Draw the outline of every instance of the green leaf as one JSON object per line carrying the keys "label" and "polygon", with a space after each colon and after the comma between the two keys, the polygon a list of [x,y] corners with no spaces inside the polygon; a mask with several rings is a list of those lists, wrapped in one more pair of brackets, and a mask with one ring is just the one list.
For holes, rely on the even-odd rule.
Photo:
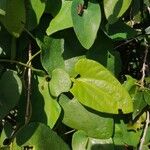
{"label": "green leaf", "polygon": [[93,150],[91,149],[98,150],[114,150],[114,146],[113,142],[111,138],[109,139],[99,139],[89,138],[87,150]]}
{"label": "green leaf", "polygon": [[27,146],[33,147],[33,149],[38,150],[48,150],[49,148],[55,150],[69,150],[69,148],[59,136],[53,131],[48,127],[45,125],[41,123],[35,122],[36,123],[31,123],[27,125],[21,130],[17,133],[16,138],[16,143],[14,147],[15,150],[25,149],[26,145]]}
{"label": "green leaf", "polygon": [[42,54],[41,61],[44,68],[49,74],[50,75],[51,75],[53,70],[57,68],[61,68],[64,69],[64,61],[62,56],[63,50],[63,45],[64,41],[61,39],[56,39],[49,37],[45,37],[44,40],[44,42],[42,46]]}
{"label": "green leaf", "polygon": [[71,85],[71,81],[69,76],[64,70],[60,69],[56,69],[54,70],[53,70],[52,74],[52,78],[50,82],[50,90],[51,94],[55,97],[57,97],[63,92],[68,92],[70,89]]}
{"label": "green leaf", "polygon": [[5,16],[6,14],[6,5],[7,1],[5,0],[1,0],[0,3],[0,15]]}
{"label": "green leaf", "polygon": [[73,134],[72,143],[72,149],[75,150],[86,150],[86,148],[88,141],[88,137],[84,131],[78,130],[80,131],[78,131]]}
{"label": "green leaf", "polygon": [[23,30],[24,25],[23,24],[25,23],[26,19],[25,14],[25,10],[24,1],[20,0],[5,0],[6,6],[6,15],[4,16],[0,16],[0,21],[11,34],[16,37],[19,37],[21,33]]}
{"label": "green leaf", "polygon": [[65,69],[68,74],[72,77],[76,77],[77,75],[77,73],[75,71],[75,65],[79,59],[85,58],[85,56],[77,56],[79,57],[75,57],[65,60]]}
{"label": "green leaf", "polygon": [[146,133],[145,142],[144,140],[144,145],[148,145],[150,141],[150,128],[149,126]]}
{"label": "green leaf", "polygon": [[11,47],[11,43],[12,37],[6,30],[3,26],[1,26],[0,35],[0,52],[1,50],[0,54],[0,58],[10,58],[11,54],[11,50],[10,52]]}
{"label": "green leaf", "polygon": [[1,76],[0,81],[0,120],[1,120],[8,114],[10,110],[14,108],[18,102],[19,99],[22,91],[22,84],[20,79],[17,75],[16,72],[12,71],[7,71]]}
{"label": "green leaf", "polygon": [[97,62],[92,60],[86,59],[80,59],[77,63],[75,67],[76,72],[80,75],[80,78],[74,79],[74,83],[72,89],[70,90],[73,95],[83,104],[95,110],[103,112],[117,114],[121,111],[124,113],[129,113],[133,111],[133,104],[131,98],[128,93],[122,86],[119,82],[107,69]]}
{"label": "green leaf", "polygon": [[50,95],[49,88],[49,82],[46,81],[45,77],[34,76],[33,88],[32,99],[32,112],[31,121],[36,121],[44,123],[52,128],[53,128],[60,115],[61,111],[61,109],[59,105],[55,99]]}
{"label": "green leaf", "polygon": [[133,0],[104,0],[104,7],[105,15],[109,23],[112,24],[118,20],[126,11],[130,5],[132,1]]}
{"label": "green leaf", "polygon": [[117,22],[111,25],[109,25],[108,29],[108,33],[110,37],[114,40],[121,40],[133,38],[137,35],[137,32],[132,28],[125,23],[121,21],[117,21]]}
{"label": "green leaf", "polygon": [[[12,125],[10,123],[6,122],[5,123],[1,132],[1,134],[0,134],[0,148],[2,147],[4,147],[4,142],[6,138],[10,138],[11,135],[13,131],[13,128]],[[1,150],[1,149],[0,149]]]}
{"label": "green leaf", "polygon": [[73,26],[71,15],[71,9],[72,1],[65,1],[62,5],[62,7],[56,17],[54,17],[54,18],[50,23],[49,27],[48,27],[46,32],[47,32],[48,35],[50,35],[56,32],[64,29],[69,28]]}
{"label": "green leaf", "polygon": [[124,124],[121,120],[121,123],[115,125],[115,130],[113,140],[114,140],[114,144],[117,146],[115,147],[119,146],[123,146],[123,150],[124,150],[124,146],[127,145],[132,146],[136,148],[138,146],[140,138],[141,138],[142,130],[136,131],[138,132],[132,131],[128,131],[127,128],[126,124]]}
{"label": "green leaf", "polygon": [[46,2],[46,6],[45,11],[46,13],[50,13],[52,16],[56,16],[58,13],[61,7],[62,3],[62,1],[65,2],[62,0],[49,0]]}
{"label": "green leaf", "polygon": [[134,110],[132,116],[133,114],[133,118],[134,118],[139,115],[142,111],[147,105],[146,101],[145,103],[145,98],[144,91],[137,91],[134,96],[133,99],[133,104]]}
{"label": "green leaf", "polygon": [[105,31],[99,30],[98,35],[97,33],[97,37],[94,44],[87,52],[87,58],[92,59],[99,62],[100,63],[104,66],[115,75],[118,76],[121,70],[121,62],[119,53],[115,50],[113,50],[113,45],[112,40],[103,32]]}
{"label": "green leaf", "polygon": [[25,5],[27,6],[26,11],[27,15],[26,28],[29,30],[33,30],[39,23],[41,17],[45,9],[46,3],[45,5],[45,0],[30,0],[29,4]]}
{"label": "green leaf", "polygon": [[96,38],[97,32],[99,28],[101,20],[101,12],[99,4],[95,2],[90,2],[89,0],[87,8],[83,10],[83,14],[81,15],[78,14],[78,9],[83,6],[84,0],[73,0],[72,5],[72,11],[71,11],[73,23],[73,27],[75,32],[77,36],[77,37],[84,48],[89,49],[93,44]]}
{"label": "green leaf", "polygon": [[150,105],[150,90],[149,89],[145,89],[143,92],[145,102],[149,105]]}
{"label": "green leaf", "polygon": [[97,150],[114,150],[113,143],[112,139],[111,138],[109,139],[96,139],[89,137],[85,134],[86,133],[82,131],[78,131],[73,134],[72,145],[73,150],[94,150],[92,149]]}
{"label": "green leaf", "polygon": [[128,75],[126,75],[126,80],[123,84],[123,87],[128,91],[130,91],[135,85],[136,87],[136,84],[137,80]]}
{"label": "green leaf", "polygon": [[132,131],[129,131],[125,133],[123,133],[123,136],[125,137],[123,137],[125,145],[126,144],[132,146],[136,148],[138,145],[141,137],[142,131],[140,130],[136,132]]}
{"label": "green leaf", "polygon": [[76,99],[71,100],[65,96],[63,94],[60,98],[59,102],[63,109],[64,113],[63,119],[63,123],[72,128],[78,129],[79,130],[83,130],[89,137],[100,138],[102,139],[111,137],[113,132],[113,119],[108,116],[106,116],[103,114],[99,113],[97,114],[93,112],[93,113],[84,108]]}

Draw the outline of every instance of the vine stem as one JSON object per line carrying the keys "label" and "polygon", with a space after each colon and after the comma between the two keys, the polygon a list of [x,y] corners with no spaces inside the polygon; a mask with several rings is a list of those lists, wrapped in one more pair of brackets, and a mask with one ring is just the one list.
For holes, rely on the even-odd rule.
{"label": "vine stem", "polygon": [[142,138],[141,137],[140,147],[139,145],[139,150],[142,150],[143,148],[143,146],[145,139],[148,128],[149,123],[150,121],[149,117],[150,117],[149,111],[147,111],[146,123],[145,126]]}
{"label": "vine stem", "polygon": [[15,60],[1,59],[0,58],[0,62],[2,62],[13,63],[18,64],[25,67],[29,68],[33,71],[38,72],[43,72],[44,75],[45,73],[45,72],[35,68],[29,65]]}
{"label": "vine stem", "polygon": [[143,64],[141,71],[142,73],[142,77],[140,81],[140,84],[143,89],[144,87],[144,86],[145,72],[147,67],[146,62],[148,51],[148,47],[146,45],[145,53],[144,57]]}
{"label": "vine stem", "polygon": [[[26,64],[26,65],[31,67],[31,65],[29,65],[32,60],[38,55],[41,53],[41,50],[40,50],[32,56],[31,57]],[[25,76],[26,68],[27,68],[26,66],[23,72],[23,78]]]}
{"label": "vine stem", "polygon": [[[146,45],[144,57],[142,69],[141,68],[142,76],[140,82],[141,89],[142,88],[144,88],[144,86],[145,72],[147,67],[146,63],[148,51],[148,45]],[[149,111],[147,111],[146,115],[147,113],[146,117],[146,121],[143,133],[140,143],[139,148],[139,150],[142,150],[143,148],[144,143],[146,136],[148,128],[149,123],[150,121],[149,116],[150,118],[149,114],[150,116]]]}

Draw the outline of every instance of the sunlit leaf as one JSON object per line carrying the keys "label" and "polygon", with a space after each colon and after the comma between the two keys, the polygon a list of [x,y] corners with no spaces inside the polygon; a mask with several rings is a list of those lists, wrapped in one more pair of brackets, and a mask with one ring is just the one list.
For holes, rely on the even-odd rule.
{"label": "sunlit leaf", "polygon": [[65,1],[62,5],[62,7],[56,17],[54,17],[54,18],[50,23],[49,27],[48,27],[46,32],[47,32],[48,35],[50,35],[55,32],[68,28],[73,26],[72,22],[71,13],[71,7],[72,1]]}
{"label": "sunlit leaf", "polygon": [[130,5],[132,1],[133,0],[104,0],[104,9],[106,17],[107,18],[109,23],[111,24],[115,22],[123,15]]}
{"label": "sunlit leaf", "polygon": [[76,79],[74,79],[74,83],[72,89],[70,90],[75,97],[83,104],[95,110],[97,110],[103,112],[117,114],[121,111],[124,113],[129,113],[133,111],[133,104],[128,92],[125,90],[119,82],[107,69],[97,62],[92,60],[86,59],[80,59],[77,63],[75,67],[75,71],[80,75],[80,77]]}

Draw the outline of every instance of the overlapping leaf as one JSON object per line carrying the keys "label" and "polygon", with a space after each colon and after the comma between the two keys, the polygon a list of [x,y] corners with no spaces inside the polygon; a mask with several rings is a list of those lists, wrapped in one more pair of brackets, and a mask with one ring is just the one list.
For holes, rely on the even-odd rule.
{"label": "overlapping leaf", "polygon": [[76,72],[80,75],[80,78],[74,79],[74,84],[71,90],[70,90],[75,97],[83,104],[95,110],[97,110],[103,112],[117,114],[121,111],[124,113],[129,113],[133,111],[133,103],[129,94],[122,86],[116,78],[105,68],[100,64],[95,61],[87,59],[82,59],[77,62],[77,63],[75,67]]}
{"label": "overlapping leaf", "polygon": [[90,137],[98,138],[102,139],[109,138],[112,136],[113,130],[113,119],[100,113],[101,114],[95,114],[85,109],[76,99],[70,100],[65,96],[63,95],[61,96],[60,97],[60,101],[59,101],[62,107],[64,112],[63,121],[66,125],[72,128],[79,129],[77,130],[82,130]]}
{"label": "overlapping leaf", "polygon": [[96,38],[97,32],[98,31],[101,20],[101,12],[100,7],[98,3],[89,1],[88,4],[87,9],[82,10],[83,8],[84,0],[73,0],[72,7],[72,13],[71,11],[73,23],[73,27],[78,38],[82,46],[88,49],[92,46]]}
{"label": "overlapping leaf", "polygon": [[115,22],[123,15],[130,5],[132,1],[133,0],[104,0],[104,9],[106,17],[107,18],[109,23],[112,24]]}
{"label": "overlapping leaf", "polygon": [[15,140],[16,142],[16,144],[13,144],[13,148],[16,150],[20,150],[20,148],[25,149],[25,147],[30,147],[37,150],[48,150],[49,148],[55,150],[69,150],[69,148],[65,142],[53,131],[48,127],[45,125],[41,123],[35,122],[36,123],[31,123],[26,126],[19,132],[18,133]]}
{"label": "overlapping leaf", "polygon": [[71,13],[71,7],[72,1],[65,1],[62,5],[62,7],[59,12],[57,16],[51,21],[49,27],[48,27],[46,32],[47,32],[48,35],[50,35],[55,32],[68,28],[73,26],[72,22]]}
{"label": "overlapping leaf", "polygon": [[86,133],[82,131],[78,131],[74,133],[72,141],[72,146],[73,150],[90,150],[94,149],[95,150],[114,150],[113,142],[111,138],[109,139],[96,139],[89,137],[85,134]]}
{"label": "overlapping leaf", "polygon": [[61,109],[59,105],[56,100],[50,94],[49,88],[49,84],[44,77],[35,76],[34,82],[33,93],[31,98],[32,98],[32,111],[31,121],[36,121],[44,123],[50,127],[53,128],[60,115]]}
{"label": "overlapping leaf", "polygon": [[47,1],[43,0],[31,0],[27,6],[26,4],[27,9],[26,7],[27,17],[27,19],[26,26],[28,30],[31,30],[35,28],[39,23],[41,17],[45,9],[46,4],[44,3]]}
{"label": "overlapping leaf", "polygon": [[45,37],[44,40],[42,47],[42,54],[41,61],[44,68],[49,74],[50,75],[51,75],[53,70],[57,68],[62,68],[63,70],[64,66],[64,61],[62,56],[63,50],[63,40],[61,39],[57,39],[49,37]]}

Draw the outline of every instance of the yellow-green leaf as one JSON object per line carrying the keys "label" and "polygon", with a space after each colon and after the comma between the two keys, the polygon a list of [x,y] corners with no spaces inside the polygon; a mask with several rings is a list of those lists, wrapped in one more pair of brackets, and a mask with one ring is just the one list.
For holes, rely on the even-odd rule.
{"label": "yellow-green leaf", "polygon": [[76,63],[75,70],[80,76],[79,78],[75,79],[74,78],[74,83],[72,89],[70,90],[75,97],[83,104],[93,109],[101,112],[117,114],[121,111],[124,113],[129,113],[133,111],[133,103],[129,94],[123,87],[115,77],[103,66],[97,62],[92,60],[86,59],[81,59]]}

